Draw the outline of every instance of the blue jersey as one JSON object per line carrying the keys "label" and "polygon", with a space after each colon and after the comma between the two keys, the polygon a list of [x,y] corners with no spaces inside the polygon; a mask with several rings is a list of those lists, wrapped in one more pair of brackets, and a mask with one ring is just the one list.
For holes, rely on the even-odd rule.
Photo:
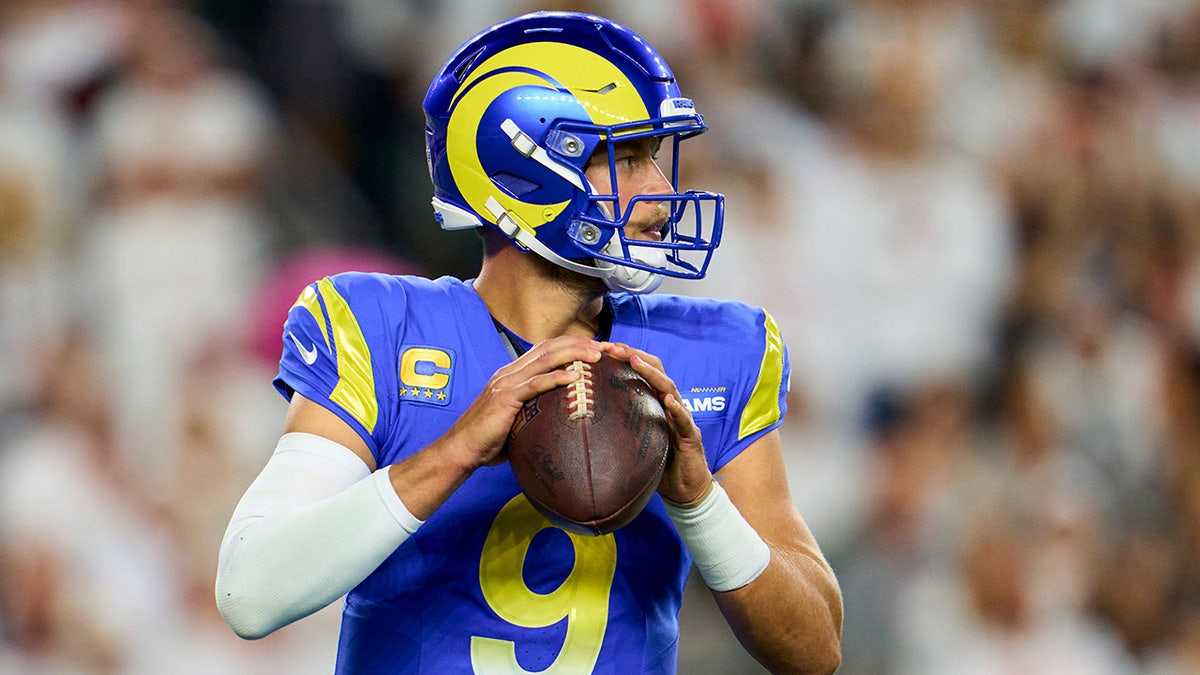
{"label": "blue jersey", "polygon": [[[523,496],[507,463],[477,470],[425,524],[346,597],[337,661],[338,674],[415,673],[675,673],[679,607],[691,560],[657,496],[632,523],[612,534],[597,537],[567,533],[543,518]],[[297,392],[334,412],[360,434],[381,467],[402,461],[442,435],[480,393],[494,372],[513,359],[484,303],[468,282],[348,272],[307,286],[288,315],[277,387],[286,397]],[[701,428],[709,466],[715,472],[782,420],[789,363],[779,332],[767,312],[737,303],[672,296],[637,296],[615,292],[605,297],[612,319],[610,338],[659,356]]]}

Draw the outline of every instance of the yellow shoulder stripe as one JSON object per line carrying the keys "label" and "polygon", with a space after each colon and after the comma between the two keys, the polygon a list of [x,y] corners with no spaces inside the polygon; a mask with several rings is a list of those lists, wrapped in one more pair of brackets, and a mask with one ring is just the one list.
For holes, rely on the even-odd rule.
{"label": "yellow shoulder stripe", "polygon": [[370,352],[361,329],[346,300],[338,292],[330,279],[326,278],[318,282],[318,289],[328,311],[337,353],[337,367],[339,380],[330,397],[332,401],[340,405],[364,426],[369,433],[373,433],[378,415],[378,403],[376,395]]}
{"label": "yellow shoulder stripe", "polygon": [[318,326],[324,339],[327,351],[331,347],[324,317],[324,312],[320,304],[316,290],[311,285],[306,287],[292,307],[300,307],[308,311]]}
{"label": "yellow shoulder stripe", "polygon": [[738,438],[742,439],[773,424],[780,417],[779,393],[783,377],[783,362],[784,348],[781,335],[772,315],[765,313],[765,346],[757,382],[741,417]]}
{"label": "yellow shoulder stripe", "polygon": [[[332,333],[332,342],[336,349],[338,381],[330,396],[331,401],[339,405],[360,423],[369,433],[373,433],[378,417],[378,401],[376,395],[370,350],[360,327],[347,302],[338,292],[330,279],[326,278],[317,282],[315,291],[312,286],[307,287],[294,306],[302,307],[311,313],[319,326],[328,349],[330,345],[330,335],[327,331],[325,317],[327,311]],[[320,300],[324,302],[323,310]]]}

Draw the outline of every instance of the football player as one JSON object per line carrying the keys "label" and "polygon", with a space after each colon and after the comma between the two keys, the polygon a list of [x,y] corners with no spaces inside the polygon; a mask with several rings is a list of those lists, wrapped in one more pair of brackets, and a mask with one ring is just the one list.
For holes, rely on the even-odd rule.
{"label": "football player", "polygon": [[[485,243],[482,268],[471,281],[346,272],[304,287],[283,328],[284,349],[275,386],[290,402],[284,432],[272,457],[236,507],[221,548],[216,591],[218,608],[237,635],[257,639],[346,595],[337,658],[337,673],[675,673],[679,612],[686,577],[694,562],[740,643],[767,668],[778,672],[832,673],[840,662],[841,599],[835,577],[788,494],[779,434],[789,374],[788,352],[772,317],[762,309],[725,301],[650,294],[664,277],[701,278],[722,235],[723,196],[679,189],[679,145],[707,128],[659,53],[631,30],[598,16],[542,11],[491,26],[464,44],[438,72],[424,101],[435,219],[446,229],[476,228]],[[670,458],[656,497],[628,526],[605,536],[578,535],[552,526],[523,496],[501,452],[506,435],[525,401],[579,377],[560,367],[576,360],[596,362],[603,352],[628,362],[650,383],[666,408],[671,434]]]}

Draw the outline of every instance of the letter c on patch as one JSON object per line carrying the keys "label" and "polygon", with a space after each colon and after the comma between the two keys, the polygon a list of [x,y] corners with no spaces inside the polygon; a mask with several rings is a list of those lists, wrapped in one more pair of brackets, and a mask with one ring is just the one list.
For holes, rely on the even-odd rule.
{"label": "letter c on patch", "polygon": [[423,347],[413,347],[408,349],[402,354],[399,374],[402,384],[412,387],[419,387],[436,390],[445,388],[449,382],[452,359],[448,353],[439,349]]}

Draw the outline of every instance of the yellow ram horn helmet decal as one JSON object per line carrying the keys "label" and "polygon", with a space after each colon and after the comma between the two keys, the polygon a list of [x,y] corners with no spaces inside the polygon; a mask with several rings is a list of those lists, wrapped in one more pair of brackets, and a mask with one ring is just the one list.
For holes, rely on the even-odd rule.
{"label": "yellow ram horn helmet decal", "polygon": [[584,107],[594,124],[608,126],[650,118],[650,114],[634,86],[616,65],[596,53],[573,45],[556,42],[533,42],[512,47],[496,54],[479,65],[463,83],[452,105],[454,112],[447,127],[446,148],[454,178],[467,202],[475,212],[488,217],[487,201],[492,197],[525,229],[530,230],[555,219],[568,205],[567,201],[550,205],[525,203],[499,188],[486,173],[479,157],[476,138],[483,115],[496,98],[515,87],[530,85],[544,87],[548,96],[561,95],[555,83],[560,83]]}

